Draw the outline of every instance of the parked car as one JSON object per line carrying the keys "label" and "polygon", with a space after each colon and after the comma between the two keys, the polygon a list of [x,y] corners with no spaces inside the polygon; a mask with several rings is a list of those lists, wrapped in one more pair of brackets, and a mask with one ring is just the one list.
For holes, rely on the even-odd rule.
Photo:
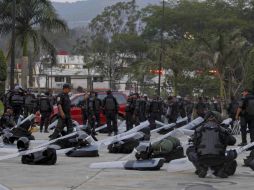
{"label": "parked car", "polygon": [[[85,93],[80,93],[82,94],[76,94],[71,97],[71,102],[72,106],[71,111],[71,115],[72,119],[76,121],[80,124],[83,124],[83,119],[82,112],[81,108],[77,106],[84,98]],[[118,116],[124,118],[125,116],[125,111],[127,100],[127,96],[124,94],[120,92],[113,92],[113,96],[116,98],[119,105],[119,109]],[[52,122],[56,120],[57,119],[58,111],[58,110],[57,106],[54,106],[53,112],[51,115],[50,121]],[[103,101],[103,99],[107,96],[106,92],[98,92],[98,98]],[[100,116],[101,123],[102,125],[106,123],[106,119],[104,114],[101,111]]]}

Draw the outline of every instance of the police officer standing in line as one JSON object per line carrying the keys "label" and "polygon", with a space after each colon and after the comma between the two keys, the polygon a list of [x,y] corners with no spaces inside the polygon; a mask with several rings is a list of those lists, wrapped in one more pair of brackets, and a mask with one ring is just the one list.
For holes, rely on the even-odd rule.
{"label": "police officer standing in line", "polygon": [[45,95],[41,95],[38,99],[38,105],[37,105],[41,115],[40,130],[41,134],[43,130],[43,126],[45,126],[44,131],[44,133],[49,133],[48,130],[49,120],[52,110],[53,112],[53,107],[49,92],[46,92]]}
{"label": "police officer standing in line", "polygon": [[26,94],[25,97],[24,113],[25,118],[26,117],[35,112],[36,102],[36,98],[34,94],[33,95],[30,89],[29,89]]}
{"label": "police officer standing in line", "polygon": [[118,134],[117,120],[118,110],[119,108],[118,103],[116,99],[113,95],[110,89],[108,92],[107,90],[107,96],[104,98],[103,103],[103,108],[106,118],[107,122],[107,126],[109,131],[108,135],[111,136],[113,131],[115,136],[116,135]]}
{"label": "police officer standing in line", "polygon": [[226,152],[227,145],[234,145],[236,142],[236,140],[227,130],[220,126],[222,120],[218,112],[208,112],[205,118],[205,123],[201,126],[196,129],[194,134],[193,141],[193,145],[187,149],[186,153],[189,159],[193,164],[196,168],[196,174],[201,178],[207,177],[206,176],[209,168],[214,171],[214,175],[222,178],[226,178],[229,176],[234,174],[237,166],[237,162],[235,160],[237,156],[236,152],[232,150]]}
{"label": "police officer standing in line", "polygon": [[87,105],[88,107],[88,102],[89,96],[86,94],[85,93],[83,100],[78,103],[78,106],[81,107],[83,119],[83,125],[87,125],[88,115],[88,109]]}
{"label": "police officer standing in line", "polygon": [[133,122],[135,126],[138,126],[140,123],[140,116],[141,112],[140,114],[141,102],[140,97],[138,93],[134,93],[133,96],[133,102],[134,110],[132,118],[133,116]]}
{"label": "police officer standing in line", "polygon": [[100,114],[102,107],[102,102],[98,97],[98,93],[96,92],[94,92],[94,105],[95,115],[96,123],[96,127],[99,127],[100,125]]}
{"label": "police officer standing in line", "polygon": [[163,109],[162,104],[162,102],[158,99],[160,98],[155,95],[153,98],[154,99],[150,102],[149,109],[149,117],[150,127],[151,129],[155,129],[156,127],[156,122],[154,121],[158,120],[156,121],[161,121],[161,117]]}
{"label": "police officer standing in line", "polygon": [[206,114],[208,110],[207,104],[204,102],[202,97],[200,97],[199,96],[198,101],[194,108],[194,116],[197,117],[203,117],[203,119]]}
{"label": "police officer standing in line", "polygon": [[175,123],[177,120],[179,112],[178,109],[178,105],[177,101],[175,97],[169,96],[168,99],[168,104],[166,114],[167,120],[168,118],[168,123]]}
{"label": "police officer standing in line", "polygon": [[91,131],[90,130],[91,134],[95,134],[95,124],[96,118],[95,114],[96,110],[95,105],[95,96],[94,92],[90,92],[90,94],[87,101],[88,115],[88,125]]}
{"label": "police officer standing in line", "polygon": [[142,97],[137,96],[139,97],[136,102],[135,111],[138,117],[138,122],[136,122],[136,125],[140,124],[140,122],[142,122],[146,121],[146,102],[144,98]]}
{"label": "police officer standing in line", "polygon": [[131,94],[128,96],[126,108],[125,110],[126,114],[126,131],[127,131],[133,128],[134,123],[133,122],[133,117],[135,106],[133,102],[133,94]]}
{"label": "police officer standing in line", "polygon": [[59,112],[58,124],[52,135],[49,136],[50,139],[56,139],[63,130],[66,125],[67,128],[67,134],[72,133],[73,131],[71,115],[70,113],[71,109],[71,101],[69,95],[70,91],[71,93],[71,88],[70,84],[67,84],[67,83],[63,85],[63,92],[57,96],[57,104]]}
{"label": "police officer standing in line", "polygon": [[23,114],[25,99],[25,90],[24,90],[18,85],[16,85],[14,89],[14,90],[11,91],[9,99],[9,105],[13,108],[15,120],[17,122],[19,118],[19,116]]}
{"label": "police officer standing in line", "polygon": [[[241,117],[241,125],[242,143],[238,145],[240,146],[243,146],[247,144],[247,126],[248,126],[250,134],[250,138],[251,142],[254,142],[254,95],[249,93],[249,91],[248,90],[244,90],[243,95],[243,97],[239,105],[239,109],[237,110],[236,119],[237,120],[239,120]],[[242,114],[240,118],[240,113]]]}

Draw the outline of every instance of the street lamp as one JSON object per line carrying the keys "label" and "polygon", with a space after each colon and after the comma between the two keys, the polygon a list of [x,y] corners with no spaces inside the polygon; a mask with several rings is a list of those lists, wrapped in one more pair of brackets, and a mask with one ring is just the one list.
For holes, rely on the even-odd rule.
{"label": "street lamp", "polygon": [[160,96],[161,92],[161,76],[162,72],[161,74],[162,66],[162,60],[164,48],[164,41],[163,37],[164,31],[164,24],[165,8],[165,0],[163,0],[162,5],[162,11],[161,24],[160,39],[161,50],[160,51],[159,66],[159,72],[158,87],[158,96]]}
{"label": "street lamp", "polygon": [[10,74],[10,88],[13,89],[14,89],[14,78],[15,62],[15,50],[16,34],[15,22],[16,20],[16,0],[13,0],[12,3],[12,40],[11,53],[11,57]]}

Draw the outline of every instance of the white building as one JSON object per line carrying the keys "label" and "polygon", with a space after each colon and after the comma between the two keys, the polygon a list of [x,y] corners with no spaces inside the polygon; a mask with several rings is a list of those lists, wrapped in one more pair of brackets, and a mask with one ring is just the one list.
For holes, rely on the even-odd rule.
{"label": "white building", "polygon": [[[85,66],[84,57],[79,55],[71,55],[65,51],[59,51],[56,58],[57,64],[53,66],[51,64],[47,57],[43,57],[40,62],[36,62],[35,73],[36,77],[35,78],[36,82],[35,83],[35,88],[44,88],[61,89],[64,83],[70,83],[74,89],[78,88],[79,86],[85,88],[90,88],[91,82],[89,81],[97,81],[101,79],[100,75],[92,70],[88,70]],[[109,82],[93,82],[93,89],[94,88],[109,88]]]}

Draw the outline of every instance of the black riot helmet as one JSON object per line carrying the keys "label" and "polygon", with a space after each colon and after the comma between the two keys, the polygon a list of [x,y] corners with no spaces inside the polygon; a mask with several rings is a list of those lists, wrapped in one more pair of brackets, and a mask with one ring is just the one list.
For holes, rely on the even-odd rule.
{"label": "black riot helmet", "polygon": [[26,137],[22,137],[18,139],[17,143],[17,147],[19,151],[23,151],[28,149],[29,147],[29,139]]}

